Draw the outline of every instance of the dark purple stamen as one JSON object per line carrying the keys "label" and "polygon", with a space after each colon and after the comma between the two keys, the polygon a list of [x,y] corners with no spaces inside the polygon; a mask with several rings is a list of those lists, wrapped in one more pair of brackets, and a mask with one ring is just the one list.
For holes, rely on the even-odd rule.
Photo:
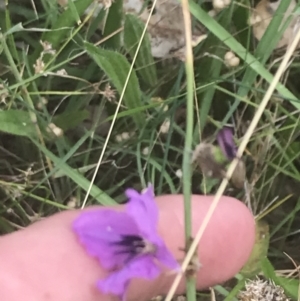
{"label": "dark purple stamen", "polygon": [[140,253],[142,253],[143,250],[146,246],[145,242],[142,237],[141,237],[137,235],[122,235],[122,236],[121,240],[118,241],[113,243],[114,245],[122,247],[120,249],[116,251],[116,254],[123,254],[127,253],[131,256],[134,256]]}

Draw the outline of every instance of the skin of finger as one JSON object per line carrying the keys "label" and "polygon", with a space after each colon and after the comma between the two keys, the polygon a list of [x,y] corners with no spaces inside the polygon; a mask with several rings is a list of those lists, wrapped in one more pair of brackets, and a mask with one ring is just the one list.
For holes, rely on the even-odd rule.
{"label": "skin of finger", "polygon": [[[96,290],[95,286],[96,280],[105,277],[105,271],[100,268],[97,261],[87,255],[70,228],[72,223],[80,211],[68,211],[56,215],[34,224],[28,228],[0,238],[0,256],[1,260],[0,281],[1,285],[0,292],[3,300],[9,300],[13,301],[23,299],[34,301],[54,300],[59,301],[79,301],[114,300],[113,296],[105,296]],[[198,287],[203,288],[223,281],[233,276],[242,266],[249,256],[254,242],[254,224],[253,217],[245,206],[235,199],[223,197],[216,210],[212,219],[209,224],[201,241],[198,252],[202,267],[198,273]],[[167,245],[179,260],[183,258],[183,252],[179,249],[184,246],[184,237],[182,195],[180,195],[157,197],[157,202],[160,208],[160,214],[159,231],[165,239]],[[129,287],[129,300],[146,300],[157,294],[167,292],[174,277],[164,275],[154,281],[134,280]],[[193,196],[193,225],[195,230],[199,227],[212,201],[212,197]],[[178,292],[182,292],[185,286],[181,284]]]}

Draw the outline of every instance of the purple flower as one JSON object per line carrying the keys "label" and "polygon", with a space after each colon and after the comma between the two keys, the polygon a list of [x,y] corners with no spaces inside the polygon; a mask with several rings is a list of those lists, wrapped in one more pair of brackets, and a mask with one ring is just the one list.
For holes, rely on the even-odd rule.
{"label": "purple flower", "polygon": [[220,147],[224,155],[230,160],[234,159],[236,155],[237,151],[237,148],[234,142],[233,135],[233,130],[231,127],[225,126],[219,132],[217,136],[217,140]]}
{"label": "purple flower", "polygon": [[127,189],[126,194],[129,199],[124,212],[120,212],[109,209],[101,209],[82,213],[74,222],[73,228],[88,253],[98,259],[103,267],[111,272],[107,278],[98,281],[97,286],[103,293],[111,293],[119,296],[124,300],[127,287],[132,278],[136,278],[155,279],[161,272],[160,263],[172,269],[178,269],[179,265],[168,250],[164,242],[157,234],[158,214],[158,209],[154,201],[154,194],[153,189],[150,185],[146,191],[140,194],[136,191],[132,189]]}

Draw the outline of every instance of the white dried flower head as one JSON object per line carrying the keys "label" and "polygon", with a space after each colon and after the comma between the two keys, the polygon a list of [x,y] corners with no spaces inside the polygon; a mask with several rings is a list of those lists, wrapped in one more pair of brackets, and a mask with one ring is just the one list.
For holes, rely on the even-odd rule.
{"label": "white dried flower head", "polygon": [[104,10],[106,10],[111,7],[111,6],[114,1],[112,0],[100,0],[99,2],[101,3],[102,1],[104,8]]}
{"label": "white dried flower head", "polygon": [[289,299],[285,294],[283,288],[277,285],[271,280],[266,280],[257,279],[246,282],[245,288],[245,291],[241,291],[239,294],[238,299],[241,301],[289,301]]}
{"label": "white dried flower head", "polygon": [[213,9],[209,11],[208,14],[210,16],[214,18],[217,14],[217,12]]}
{"label": "white dried flower head", "polygon": [[128,132],[123,132],[121,135],[122,141],[124,141],[129,140],[130,136],[130,133]]}
{"label": "white dried flower head", "polygon": [[116,134],[115,141],[118,142],[122,142],[123,138],[122,140],[122,136],[123,135],[119,134],[117,136]]}
{"label": "white dried flower head", "polygon": [[106,84],[104,91],[101,94],[109,101],[113,101],[111,100],[115,99],[115,91],[111,88],[110,84]]}
{"label": "white dried flower head", "polygon": [[47,132],[49,133],[53,133],[56,137],[61,137],[63,134],[63,130],[55,125],[54,123],[50,123],[47,128]]}
{"label": "white dried flower head", "polygon": [[175,173],[178,178],[181,179],[183,175],[183,173],[181,169],[178,169],[178,171],[177,169]]}
{"label": "white dried flower head", "polygon": [[6,99],[7,99],[9,95],[8,91],[4,85],[2,84],[0,84],[0,90],[4,90],[3,91],[0,95],[0,103],[2,103],[6,104]]}
{"label": "white dried flower head", "polygon": [[149,147],[145,147],[144,149],[143,147],[142,153],[145,157],[146,156],[149,154]]}
{"label": "white dried flower head", "polygon": [[163,123],[160,128],[160,132],[164,134],[168,133],[168,132],[170,128],[170,119],[168,118],[167,117]]}
{"label": "white dried flower head", "polygon": [[228,51],[228,53],[227,51],[224,57],[225,62],[226,61],[230,61],[231,59],[235,57],[235,55],[232,51]]}
{"label": "white dried flower head", "polygon": [[240,63],[240,59],[236,56],[235,55],[232,51],[228,51],[228,53],[227,51],[224,57],[224,60],[227,67],[232,67],[230,68],[237,67]]}
{"label": "white dried flower head", "polygon": [[79,203],[77,198],[72,196],[68,202],[67,205],[68,208],[73,209],[77,207]]}
{"label": "white dried flower head", "polygon": [[55,55],[56,51],[52,48],[52,44],[47,41],[41,41],[40,39],[40,44],[41,44],[43,48],[43,52],[46,53],[53,55]]}
{"label": "white dried flower head", "polygon": [[118,136],[117,134],[115,138],[116,142],[122,142],[122,137],[119,133]]}
{"label": "white dried flower head", "polygon": [[63,76],[68,75],[66,70],[65,69],[61,69],[57,71],[56,70],[56,74],[60,76]]}
{"label": "white dried flower head", "polygon": [[11,208],[9,208],[5,211],[9,214],[15,214],[14,210]]}
{"label": "white dried flower head", "polygon": [[239,66],[240,62],[240,59],[238,57],[234,57],[230,62],[230,66],[229,64],[230,67],[235,67]]}
{"label": "white dried flower head", "polygon": [[33,65],[35,72],[35,74],[38,74],[43,73],[45,65],[42,59],[42,57],[40,57],[35,61],[37,62]]}
{"label": "white dried flower head", "polygon": [[232,0],[213,0],[212,5],[213,3],[213,7],[216,12],[219,12],[226,8],[226,7],[230,5],[231,1]]}
{"label": "white dried flower head", "polygon": [[47,98],[43,97],[41,97],[39,102],[37,104],[37,108],[38,110],[42,110],[43,109],[46,104],[47,106],[48,101]]}

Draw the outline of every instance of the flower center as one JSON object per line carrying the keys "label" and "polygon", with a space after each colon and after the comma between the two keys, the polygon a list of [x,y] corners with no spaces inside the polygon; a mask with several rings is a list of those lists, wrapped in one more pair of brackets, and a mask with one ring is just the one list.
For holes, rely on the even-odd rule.
{"label": "flower center", "polygon": [[115,245],[122,247],[116,252],[120,254],[123,253],[127,253],[131,256],[135,256],[139,254],[148,254],[155,253],[156,249],[155,245],[147,241],[141,237],[137,235],[122,235],[121,240],[115,243]]}

